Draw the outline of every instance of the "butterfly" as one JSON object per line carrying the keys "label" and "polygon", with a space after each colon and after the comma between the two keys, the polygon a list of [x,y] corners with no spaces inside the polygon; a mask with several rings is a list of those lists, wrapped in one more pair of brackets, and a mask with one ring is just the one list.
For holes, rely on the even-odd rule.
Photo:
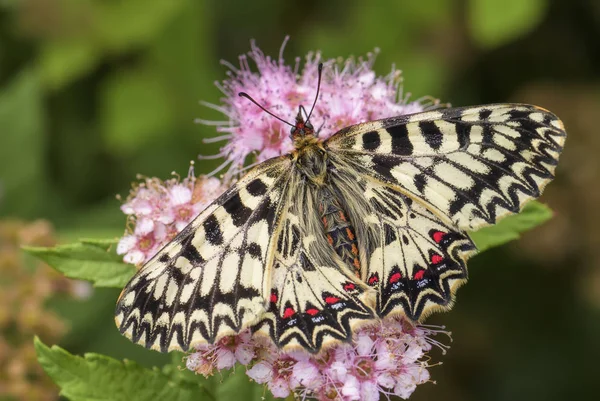
{"label": "butterfly", "polygon": [[158,351],[189,350],[200,344],[212,343],[249,328],[255,333],[267,335],[283,350],[300,348],[315,353],[335,343],[349,341],[357,327],[387,317],[401,317],[418,323],[433,312],[450,310],[458,287],[467,282],[466,260],[477,252],[467,232],[491,225],[509,214],[518,213],[527,202],[539,196],[552,179],[566,136],[563,124],[555,115],[540,107],[522,104],[496,104],[471,107],[446,108],[362,123],[342,129],[327,140],[320,140],[302,107],[291,130],[295,150],[257,165],[211,204],[135,274],[120,295],[114,316],[120,332],[136,343]]}

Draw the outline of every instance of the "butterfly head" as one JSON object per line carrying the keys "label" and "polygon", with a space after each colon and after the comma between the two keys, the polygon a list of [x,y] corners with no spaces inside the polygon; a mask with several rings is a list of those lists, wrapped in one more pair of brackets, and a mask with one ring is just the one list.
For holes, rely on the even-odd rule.
{"label": "butterfly head", "polygon": [[315,136],[315,131],[313,126],[310,122],[308,117],[305,121],[303,113],[306,114],[306,112],[303,106],[300,106],[296,119],[294,126],[291,129],[290,138],[295,142],[308,138]]}

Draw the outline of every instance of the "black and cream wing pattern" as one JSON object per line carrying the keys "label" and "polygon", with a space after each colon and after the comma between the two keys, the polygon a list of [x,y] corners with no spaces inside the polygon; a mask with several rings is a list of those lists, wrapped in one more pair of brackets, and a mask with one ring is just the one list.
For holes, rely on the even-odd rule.
{"label": "black and cream wing pattern", "polygon": [[250,172],[209,206],[140,270],[128,284],[119,298],[115,316],[116,323],[122,333],[134,342],[159,351],[186,350],[198,344],[211,343],[250,327],[269,335],[280,347],[300,347],[316,353],[323,344],[350,339],[354,323],[374,318],[372,309],[367,304],[368,288],[349,273],[338,256],[322,249],[328,245],[324,237],[310,228],[320,222],[317,216],[303,211],[304,202],[311,202],[308,197],[294,200],[302,190],[299,173],[293,169],[290,158],[282,157],[264,163]]}
{"label": "black and cream wing pattern", "polygon": [[380,239],[361,244],[370,257],[362,276],[363,281],[377,290],[377,315],[382,316],[400,314],[419,321],[432,312],[449,309],[453,304],[455,290],[467,279],[466,260],[477,250],[465,232],[496,223],[502,217],[519,212],[527,202],[540,196],[543,189],[554,177],[554,171],[566,137],[563,124],[555,115],[539,107],[520,104],[499,104],[473,107],[443,109],[360,124],[346,128],[327,141],[335,173],[340,176],[351,170],[359,185],[349,183],[348,178],[339,180],[341,193],[349,193],[348,198],[362,196],[366,202],[360,210],[349,209],[357,220],[360,215],[367,217],[364,228]]}
{"label": "black and cream wing pattern", "polygon": [[506,215],[519,212],[525,203],[539,196],[552,177],[566,136],[562,123],[554,114],[533,105],[500,104],[471,107],[442,109],[359,124],[343,129],[324,142],[313,136],[312,130],[298,134],[301,120],[297,121],[294,152],[259,164],[196,217],[180,234],[140,269],[125,288],[118,301],[115,318],[120,331],[135,342],[160,351],[187,350],[199,344],[212,343],[247,328],[268,335],[282,349],[301,348],[314,352],[339,341],[348,341],[356,327],[389,316],[402,316],[417,323],[433,312],[451,308],[457,288],[467,280],[466,260],[477,251],[466,231],[493,224]]}

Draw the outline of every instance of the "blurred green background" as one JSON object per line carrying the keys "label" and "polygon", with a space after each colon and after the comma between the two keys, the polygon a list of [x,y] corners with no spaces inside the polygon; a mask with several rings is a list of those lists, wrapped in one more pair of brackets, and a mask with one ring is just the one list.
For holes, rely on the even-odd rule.
{"label": "blurred green background", "polygon": [[[113,238],[122,235],[125,221],[115,194],[126,195],[137,173],[167,178],[173,170],[184,175],[197,154],[213,154],[218,149],[201,141],[216,134],[212,128],[193,124],[194,118],[221,119],[220,114],[199,105],[199,99],[218,104],[221,95],[212,82],[226,78],[221,59],[237,64],[237,56],[248,51],[252,37],[266,53],[276,56],[285,35],[292,35],[283,57],[289,62],[311,50],[321,49],[325,58],[365,54],[377,47],[382,49],[374,68],[381,74],[388,74],[392,63],[404,71],[404,90],[417,98],[430,95],[457,106],[509,101],[539,104],[563,118],[570,136],[555,179],[541,199],[555,210],[555,218],[512,244],[484,253],[470,262],[470,283],[459,291],[458,302],[452,312],[431,318],[428,323],[445,325],[454,335],[448,355],[432,354],[444,364],[429,370],[437,384],[419,386],[412,400],[596,400],[600,393],[600,257],[600,29],[600,1],[588,0],[444,0],[362,2],[358,0],[307,1],[165,0],[5,0],[0,3],[0,216],[29,220],[43,217],[53,223],[62,242],[84,237]],[[132,345],[118,334],[111,317],[118,291],[96,290],[88,300],[55,299],[51,304],[68,322],[71,328],[59,344],[74,353],[98,352],[151,365],[162,363],[168,358]],[[218,162],[196,161],[197,172],[209,172]]]}

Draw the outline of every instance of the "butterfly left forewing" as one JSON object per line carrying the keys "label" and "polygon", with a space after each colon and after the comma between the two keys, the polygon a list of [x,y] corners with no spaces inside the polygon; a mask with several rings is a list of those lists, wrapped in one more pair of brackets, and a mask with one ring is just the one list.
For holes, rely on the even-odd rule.
{"label": "butterfly left forewing", "polygon": [[115,319],[120,331],[134,342],[159,351],[186,350],[203,343],[212,343],[227,335],[235,334],[257,322],[264,310],[271,284],[271,262],[275,247],[273,237],[278,227],[282,201],[287,197],[290,168],[289,158],[279,158],[263,163],[239,181],[210,205],[136,273],[122,292],[117,304]]}

